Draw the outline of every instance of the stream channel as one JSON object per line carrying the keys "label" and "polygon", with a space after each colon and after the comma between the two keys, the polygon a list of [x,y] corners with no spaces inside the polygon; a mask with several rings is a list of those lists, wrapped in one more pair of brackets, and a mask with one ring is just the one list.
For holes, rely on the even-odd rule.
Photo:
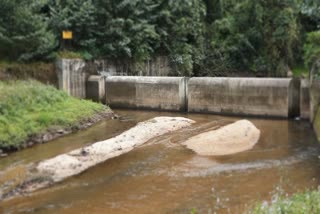
{"label": "stream channel", "polygon": [[189,118],[196,121],[192,126],[154,139],[128,153],[109,160],[90,169],[79,175],[66,180],[51,187],[41,190],[29,195],[23,196],[0,202],[0,213],[190,213],[193,209],[199,213],[244,213],[251,209],[257,202],[271,201],[280,194],[290,194],[316,188],[320,185],[320,148],[310,124],[306,121],[300,121],[276,119],[246,118],[255,124],[257,128],[261,130],[261,138],[252,150],[232,155],[217,157],[201,157],[179,144],[188,138],[199,133],[230,123],[243,118],[201,114],[191,114],[145,111],[115,110],[120,119],[103,121],[88,129],[58,139],[46,144],[40,145],[12,154],[5,158],[0,159],[0,182],[12,179],[17,179],[28,165],[86,145],[113,137],[134,126],[139,122],[158,116],[180,116]]}

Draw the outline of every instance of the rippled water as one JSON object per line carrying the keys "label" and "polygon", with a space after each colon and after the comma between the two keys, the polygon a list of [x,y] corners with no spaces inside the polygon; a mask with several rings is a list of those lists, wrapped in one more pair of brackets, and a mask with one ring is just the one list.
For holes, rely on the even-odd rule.
{"label": "rippled water", "polygon": [[261,138],[259,142],[252,150],[234,155],[219,157],[202,157],[197,155],[179,144],[191,136],[200,132],[235,121],[243,118],[226,117],[211,115],[118,110],[117,113],[122,116],[119,120],[105,121],[87,130],[61,138],[52,142],[19,152],[0,160],[0,182],[12,170],[11,177],[18,177],[27,165],[94,142],[112,137],[133,126],[138,122],[157,116],[185,116],[198,122],[191,127],[153,139],[145,145],[119,157],[107,161],[81,174],[47,189],[39,191],[31,195],[16,198],[8,201],[0,202],[0,212],[9,213],[190,213],[191,209],[201,213],[238,213],[245,212],[257,202],[271,199],[272,195],[279,189],[289,194],[311,188],[316,188],[320,183],[319,159],[320,149],[310,124],[305,121],[272,120],[249,118],[261,131]]}

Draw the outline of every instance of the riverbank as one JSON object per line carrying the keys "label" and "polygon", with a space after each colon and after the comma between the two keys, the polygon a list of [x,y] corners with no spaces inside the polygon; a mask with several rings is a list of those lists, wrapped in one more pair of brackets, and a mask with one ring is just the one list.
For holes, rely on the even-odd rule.
{"label": "riverbank", "polygon": [[251,213],[254,214],[271,214],[282,213],[286,214],[286,213],[290,214],[311,213],[320,213],[320,192],[318,191],[306,191],[308,192],[294,194],[293,196],[288,198],[279,196],[274,198],[276,199],[270,204],[264,203],[257,205]]}
{"label": "riverbank", "polygon": [[36,81],[30,80],[26,81],[0,81],[0,149],[2,153],[10,152],[31,146],[37,143],[44,143],[53,139],[90,126],[95,123],[101,120],[112,116],[112,111],[107,107],[103,105],[84,100],[80,100],[69,96],[64,92],[58,90],[52,86],[47,86]]}

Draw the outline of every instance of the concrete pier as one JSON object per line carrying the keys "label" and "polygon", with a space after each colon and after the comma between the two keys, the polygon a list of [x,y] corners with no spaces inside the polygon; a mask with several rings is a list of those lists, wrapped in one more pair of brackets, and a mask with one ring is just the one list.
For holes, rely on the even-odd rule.
{"label": "concrete pier", "polygon": [[85,88],[87,78],[87,74],[85,68],[86,64],[83,60],[79,59],[61,59],[56,61],[56,71],[58,76],[59,88],[60,89],[65,91],[70,95],[79,98],[85,98],[86,96],[86,86]]}

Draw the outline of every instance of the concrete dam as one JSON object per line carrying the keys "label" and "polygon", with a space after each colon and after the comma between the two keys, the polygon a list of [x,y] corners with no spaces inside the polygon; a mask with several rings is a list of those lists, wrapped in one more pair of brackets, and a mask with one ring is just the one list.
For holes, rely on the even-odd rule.
{"label": "concrete dam", "polygon": [[[270,117],[281,117],[283,118],[300,116],[300,109],[303,110],[300,106],[300,81],[287,78],[211,78],[207,77],[201,78],[171,77],[152,77],[114,76],[105,78],[98,76],[91,76],[86,85],[86,98],[105,103],[114,108],[149,109],[171,111],[180,111],[237,115],[263,116]],[[304,112],[303,116],[308,118],[308,112]],[[301,99],[307,103],[309,99]],[[310,104],[301,103],[307,106]]]}
{"label": "concrete dam", "polygon": [[[296,117],[307,119],[313,122],[320,99],[320,83],[316,80],[311,83],[308,79],[277,78],[239,78],[217,77],[176,77],[160,76],[121,76],[127,74],[115,72],[110,76],[104,76],[104,70],[110,70],[110,67],[98,69],[92,71],[90,66],[81,60],[62,60],[57,63],[57,71],[59,82],[59,88],[71,95],[83,99],[90,99],[97,102],[101,102],[106,104],[113,108],[146,109],[166,111],[205,113],[252,116],[289,118]],[[98,73],[102,75],[95,75]]]}

